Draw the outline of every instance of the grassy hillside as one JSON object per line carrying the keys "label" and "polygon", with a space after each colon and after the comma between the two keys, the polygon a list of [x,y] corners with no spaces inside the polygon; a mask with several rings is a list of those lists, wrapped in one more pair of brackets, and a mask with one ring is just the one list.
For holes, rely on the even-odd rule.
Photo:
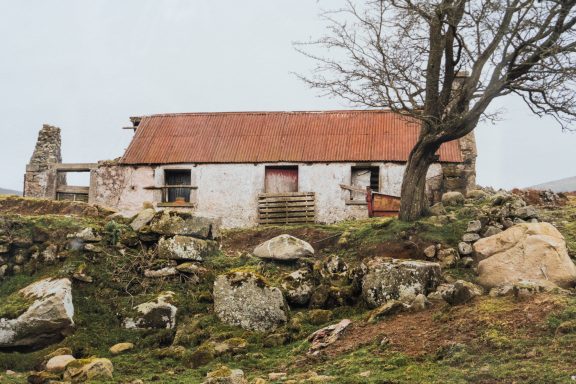
{"label": "grassy hillside", "polygon": [[[270,383],[286,381],[267,380],[270,372],[286,372],[289,379],[297,382],[366,383],[571,383],[576,367],[576,300],[574,296],[541,294],[520,298],[483,296],[460,306],[437,304],[421,312],[397,314],[376,322],[368,322],[370,311],[361,301],[324,309],[293,308],[287,325],[271,334],[247,331],[221,323],[212,311],[212,283],[217,274],[239,269],[257,272],[272,285],[279,285],[282,275],[298,268],[298,264],[264,262],[250,255],[254,246],[280,233],[292,234],[311,243],[317,251],[315,258],[319,260],[338,254],[352,269],[370,257],[423,258],[422,249],[431,244],[456,245],[478,206],[471,205],[463,208],[451,208],[447,220],[427,218],[413,224],[393,219],[377,219],[346,222],[335,225],[315,225],[284,227],[264,227],[224,232],[220,252],[203,264],[211,273],[198,283],[181,276],[157,279],[143,278],[143,269],[159,266],[162,262],[137,246],[137,234],[120,219],[112,227],[106,218],[81,216],[4,214],[0,220],[6,234],[12,238],[41,239],[34,243],[40,249],[47,243],[56,244],[62,251],[62,260],[49,264],[29,262],[22,271],[0,280],[0,300],[42,277],[70,277],[80,269],[95,280],[91,283],[73,280],[76,331],[61,342],[41,350],[0,352],[0,369],[17,371],[17,376],[2,375],[1,383],[25,383],[27,372],[41,364],[44,356],[60,347],[70,347],[77,358],[94,356],[110,358],[114,365],[114,383],[127,383],[139,379],[146,383],[201,383],[209,372],[223,365],[242,369],[251,383],[259,377]],[[167,289],[176,292],[178,330],[128,330],[121,326],[123,314],[130,313],[132,307]],[[353,323],[343,337],[318,356],[305,355],[310,345],[306,337],[315,330],[349,317]],[[541,213],[559,226],[573,252],[576,248],[576,202],[574,198],[567,206],[547,209]],[[66,235],[86,227],[96,228],[104,236],[98,253],[68,249]],[[207,341],[226,342],[232,340],[246,340],[246,346],[217,356],[208,346]],[[446,271],[445,278],[476,279],[473,270],[457,267]],[[114,356],[107,349],[118,342],[133,342],[137,347],[125,354]],[[118,245],[112,245],[113,228],[121,235]]]}

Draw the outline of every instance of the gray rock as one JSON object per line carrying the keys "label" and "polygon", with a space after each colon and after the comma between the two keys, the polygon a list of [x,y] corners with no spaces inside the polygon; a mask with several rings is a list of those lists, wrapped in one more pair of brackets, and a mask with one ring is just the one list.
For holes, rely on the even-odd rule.
{"label": "gray rock", "polygon": [[241,327],[244,329],[265,332],[272,331],[287,322],[289,309],[280,290],[275,287],[270,287],[261,277],[249,272],[231,272],[217,277],[214,283],[213,295],[214,301],[214,310],[219,319],[225,323]]}
{"label": "gray rock", "polygon": [[256,257],[275,260],[285,261],[296,260],[300,258],[310,257],[314,255],[314,249],[309,243],[287,234],[283,234],[273,238],[259,245],[255,248],[253,253]]}
{"label": "gray rock", "polygon": [[469,243],[472,243],[480,239],[480,235],[476,233],[465,233],[462,237],[462,241]]}
{"label": "gray rock", "polygon": [[488,226],[486,230],[483,235],[483,237],[489,237],[497,234],[503,231],[499,228],[495,226]]}
{"label": "gray rock", "polygon": [[282,288],[285,293],[285,297],[290,304],[301,306],[307,305],[313,293],[314,284],[312,274],[306,269],[301,269],[291,273],[284,277],[284,280],[282,284]]}
{"label": "gray rock", "polygon": [[461,280],[457,280],[454,284],[444,284],[438,287],[438,291],[441,295],[444,301],[445,301],[451,305],[457,305],[465,303],[475,297],[483,294],[483,289],[475,284],[465,281]]}
{"label": "gray rock", "polygon": [[103,239],[102,238],[94,229],[95,228],[88,227],[81,230],[81,231],[74,234],[71,234],[67,235],[67,238],[77,240],[83,242],[99,242]]}
{"label": "gray rock", "polygon": [[10,250],[10,244],[0,244],[0,254],[4,254],[9,252]]}
{"label": "gray rock", "polygon": [[177,235],[171,238],[161,238],[158,243],[158,255],[162,258],[175,260],[198,261],[202,261],[207,257],[211,256],[217,253],[217,244],[215,241],[198,239],[193,237]]}
{"label": "gray rock", "polygon": [[[405,311],[409,308],[409,305],[397,300],[390,300],[385,303],[372,311],[369,317],[369,322],[373,322],[388,316],[392,316],[398,313]],[[420,293],[417,297],[422,295]]]}
{"label": "gray rock", "polygon": [[172,211],[163,211],[155,214],[149,225],[151,231],[158,234],[168,236],[173,236],[178,235],[195,237],[203,239],[215,239],[219,237],[219,220],[210,218],[195,216],[189,213]]}
{"label": "gray rock", "polygon": [[482,224],[480,220],[474,220],[469,222],[467,227],[466,232],[471,233],[476,233],[480,232],[482,228]]}
{"label": "gray rock", "polygon": [[244,372],[240,369],[231,369],[225,366],[222,366],[216,370],[207,373],[207,379],[201,384],[247,384],[248,382],[245,378]]}
{"label": "gray rock", "polygon": [[544,280],[520,280],[516,282],[505,284],[501,286],[492,288],[489,293],[490,296],[495,297],[507,296],[524,297],[530,296],[539,293],[568,293],[570,292],[562,289],[552,282]]}
{"label": "gray rock", "polygon": [[[109,359],[103,358],[88,358],[69,363],[66,367],[66,371],[64,372],[63,379],[67,382],[78,383],[98,381],[107,381],[113,378],[113,364]],[[83,364],[75,364],[81,362]]]}
{"label": "gray rock", "polygon": [[431,306],[430,302],[424,294],[419,294],[410,305],[410,310],[415,312],[424,310]]}
{"label": "gray rock", "polygon": [[310,343],[310,347],[307,353],[314,356],[319,354],[321,350],[332,344],[340,338],[343,333],[344,333],[351,323],[350,319],[344,319],[338,323],[328,326],[317,331],[313,333],[307,338]]}
{"label": "gray rock", "polygon": [[171,329],[175,327],[176,321],[177,308],[174,304],[175,300],[174,301],[175,292],[167,291],[158,295],[155,300],[143,303],[133,308],[135,315],[130,317],[126,317],[123,322],[123,326],[128,329],[133,329],[137,328],[142,329]]}
{"label": "gray rock", "polygon": [[471,257],[463,257],[461,260],[461,266],[464,268],[472,268],[474,264],[474,259]]}
{"label": "gray rock", "polygon": [[144,272],[144,276],[150,278],[157,278],[173,276],[178,275],[178,270],[174,267],[166,267],[156,270],[145,270]]}
{"label": "gray rock", "polygon": [[454,191],[450,192],[447,192],[443,194],[441,200],[443,205],[446,206],[460,206],[464,205],[465,199],[462,193]]}
{"label": "gray rock", "polygon": [[154,217],[156,213],[156,211],[152,208],[148,208],[139,212],[129,225],[134,229],[132,230],[138,231],[145,226],[149,224]]}
{"label": "gray rock", "polygon": [[430,214],[434,216],[439,216],[446,215],[447,212],[442,203],[437,203],[433,205],[429,208],[429,210]]}
{"label": "gray rock", "polygon": [[473,249],[471,245],[468,243],[464,242],[460,242],[458,245],[458,251],[461,256],[465,256],[469,255],[473,253]]}
{"label": "gray rock", "polygon": [[427,294],[435,289],[440,282],[441,278],[441,269],[438,263],[422,261],[404,260],[387,260],[378,258],[372,260],[362,267],[367,271],[362,279],[362,297],[370,307],[375,308],[393,299],[408,303],[413,301],[418,294]]}
{"label": "gray rock", "polygon": [[58,341],[71,332],[74,326],[73,316],[74,308],[72,301],[72,287],[69,279],[52,279],[48,278],[36,282],[26,287],[18,292],[22,299],[32,299],[31,305],[21,314],[15,318],[0,318],[0,347],[31,347],[35,348],[45,346]]}
{"label": "gray rock", "polygon": [[482,190],[478,189],[474,190],[471,190],[467,192],[466,197],[470,199],[479,200],[483,200],[489,196],[490,195],[486,192]]}
{"label": "gray rock", "polygon": [[426,247],[423,252],[426,257],[431,259],[435,257],[436,255],[436,245],[431,245],[427,247]]}
{"label": "gray rock", "polygon": [[455,249],[451,248],[446,248],[448,249],[442,249],[437,252],[437,258],[439,261],[442,268],[450,268],[455,266],[460,258],[457,251]]}

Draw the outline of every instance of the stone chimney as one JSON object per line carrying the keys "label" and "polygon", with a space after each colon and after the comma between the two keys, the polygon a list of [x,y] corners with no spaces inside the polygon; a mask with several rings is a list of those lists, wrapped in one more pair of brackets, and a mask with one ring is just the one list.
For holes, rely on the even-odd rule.
{"label": "stone chimney", "polygon": [[[55,185],[57,174],[55,171],[50,169],[50,164],[62,163],[61,150],[61,141],[60,128],[50,125],[44,124],[39,133],[35,148],[29,163],[26,168],[24,184],[24,196],[28,197],[55,198]],[[65,184],[65,178],[57,183],[61,185]],[[61,178],[66,177],[62,174]]]}
{"label": "stone chimney", "polygon": [[[460,147],[463,159],[463,163],[453,164],[445,163],[442,165],[444,177],[444,191],[459,191],[465,194],[469,190],[476,188],[476,164],[477,150],[474,130],[465,136],[459,139]],[[470,74],[466,71],[460,71],[456,73],[453,85],[453,92],[457,93],[460,89],[464,81]]]}

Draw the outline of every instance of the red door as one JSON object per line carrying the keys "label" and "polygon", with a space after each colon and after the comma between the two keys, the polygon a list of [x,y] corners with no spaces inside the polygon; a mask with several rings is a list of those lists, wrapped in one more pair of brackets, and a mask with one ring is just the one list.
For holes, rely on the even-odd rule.
{"label": "red door", "polygon": [[275,193],[298,192],[298,167],[266,167],[265,172],[265,193]]}

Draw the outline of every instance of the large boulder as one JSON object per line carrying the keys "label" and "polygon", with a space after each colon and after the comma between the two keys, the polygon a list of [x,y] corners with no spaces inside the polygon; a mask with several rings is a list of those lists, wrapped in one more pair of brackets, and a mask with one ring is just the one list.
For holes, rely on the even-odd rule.
{"label": "large boulder", "polygon": [[214,239],[219,237],[219,223],[217,219],[195,216],[189,213],[184,212],[170,211],[165,211],[156,213],[149,226],[150,230],[155,233],[166,236],[173,236],[178,235],[187,236],[191,236],[204,239]]}
{"label": "large boulder", "polygon": [[389,300],[398,300],[408,303],[413,301],[418,294],[422,294],[426,295],[430,292],[434,291],[441,281],[441,269],[440,264],[433,262],[410,260],[389,260],[376,258],[370,261],[363,267],[366,271],[362,281],[362,297],[370,307],[375,308],[385,303]]}
{"label": "large boulder", "polygon": [[138,231],[150,223],[150,222],[154,217],[156,213],[156,211],[152,208],[148,208],[139,212],[134,218],[130,224],[130,226],[134,229],[132,230]]}
{"label": "large boulder", "polygon": [[159,294],[155,300],[143,303],[133,308],[135,315],[125,318],[123,323],[125,328],[131,329],[135,328],[150,329],[170,329],[175,328],[177,308],[174,304],[174,292],[169,291]]}
{"label": "large boulder", "polygon": [[462,193],[455,191],[451,191],[443,194],[441,198],[441,201],[444,206],[460,206],[464,204],[465,200],[465,199]]}
{"label": "large boulder", "polygon": [[487,288],[491,288],[523,280],[546,280],[564,288],[573,287],[576,283],[576,267],[569,257],[564,238],[556,228],[548,223],[522,223],[514,226],[496,235],[479,240],[473,245],[478,261],[479,284]]}
{"label": "large boulder", "polygon": [[309,243],[287,234],[283,234],[273,238],[257,246],[253,253],[256,257],[283,261],[296,260],[305,257],[310,257],[314,255],[314,249]]}
{"label": "large boulder", "polygon": [[[74,325],[73,317],[74,313],[74,307],[72,301],[72,289],[70,280],[66,278],[60,279],[52,279],[48,278],[36,282],[5,299],[0,305],[2,312],[0,320],[0,347],[31,347],[36,348],[48,345],[61,339],[72,332]],[[2,308],[3,304],[10,308]]]}
{"label": "large boulder", "polygon": [[214,310],[220,320],[228,324],[239,326],[245,329],[265,332],[273,330],[287,322],[289,309],[280,290],[267,284],[262,277],[250,272],[231,272],[219,276],[215,279],[213,292],[214,304]]}
{"label": "large boulder", "polygon": [[204,240],[186,236],[177,235],[171,238],[161,238],[158,244],[158,255],[162,258],[177,260],[196,261],[202,261],[207,257],[213,254],[217,251],[217,242],[210,240]]}

